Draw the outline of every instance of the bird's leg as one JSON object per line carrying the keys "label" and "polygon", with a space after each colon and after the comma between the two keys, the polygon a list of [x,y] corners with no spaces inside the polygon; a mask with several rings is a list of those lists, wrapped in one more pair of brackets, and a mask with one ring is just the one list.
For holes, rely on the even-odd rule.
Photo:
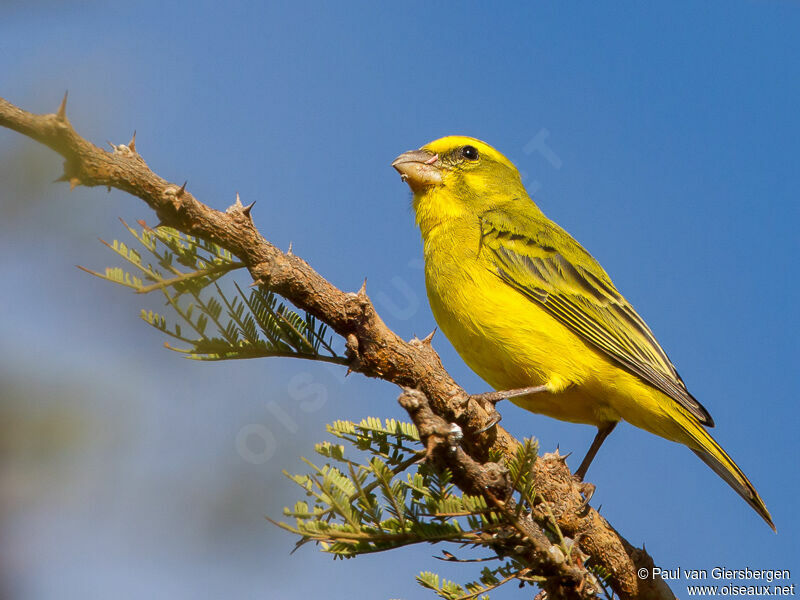
{"label": "bird's leg", "polygon": [[471,400],[486,401],[495,404],[501,400],[547,391],[547,386],[545,385],[536,386],[491,392],[469,396]]}
{"label": "bird's leg", "polygon": [[617,422],[612,422],[598,428],[598,431],[587,453],[574,475],[578,480],[582,481],[591,463],[598,451],[604,441],[617,425]]}
{"label": "bird's leg", "polygon": [[[488,402],[493,405],[501,400],[531,394],[546,391],[547,385],[536,386],[491,392],[469,396],[469,399]],[[493,408],[493,414],[489,423],[476,433],[482,433],[490,429],[500,422],[502,416]]]}

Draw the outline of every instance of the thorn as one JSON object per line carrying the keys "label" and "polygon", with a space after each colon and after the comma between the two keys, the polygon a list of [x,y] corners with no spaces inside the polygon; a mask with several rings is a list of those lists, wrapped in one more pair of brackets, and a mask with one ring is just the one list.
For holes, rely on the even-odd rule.
{"label": "thorn", "polygon": [[136,148],[135,144],[136,140],[136,130],[135,130],[129,143],[128,144],[128,148],[129,148],[131,152],[136,153]]}
{"label": "thorn", "polygon": [[107,144],[112,148],[112,150],[116,152],[118,149],[116,145],[109,140],[107,140]]}
{"label": "thorn", "polygon": [[66,90],[63,98],[57,111],[56,116],[59,121],[66,121],[66,108],[68,96],[68,92]]}
{"label": "thorn", "polygon": [[365,278],[357,294],[359,297],[366,298],[367,294],[366,293],[366,288],[367,278]]}
{"label": "thorn", "polygon": [[73,177],[69,179],[70,187],[70,191],[74,190],[79,184],[80,186],[80,181],[77,177]]}
{"label": "thorn", "polygon": [[290,240],[287,252],[288,257],[289,256],[293,255],[292,248],[292,243]]}
{"label": "thorn", "polygon": [[434,336],[438,329],[434,328],[426,337],[421,340],[424,344],[430,345],[432,344],[432,340]]}
{"label": "thorn", "polygon": [[184,183],[176,193],[176,197],[180,198],[184,195],[188,181],[185,181]]}
{"label": "thorn", "polygon": [[250,214],[252,209],[256,202],[257,201],[254,201],[248,205],[243,207],[242,211],[244,214],[252,219],[251,214]]}
{"label": "thorn", "polygon": [[236,195],[236,200],[233,207],[240,208],[243,206],[240,200],[240,196],[238,192],[237,190]]}
{"label": "thorn", "polygon": [[53,183],[64,182],[66,182],[70,180],[70,179],[65,173],[60,176],[57,179],[53,180]]}

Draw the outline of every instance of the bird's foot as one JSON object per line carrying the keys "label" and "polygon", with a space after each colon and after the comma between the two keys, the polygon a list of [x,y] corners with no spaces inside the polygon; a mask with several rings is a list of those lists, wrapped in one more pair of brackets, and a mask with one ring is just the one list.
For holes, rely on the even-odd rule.
{"label": "bird's foot", "polygon": [[577,480],[576,483],[580,493],[583,498],[583,502],[579,506],[577,511],[579,514],[584,512],[589,506],[589,504],[596,490],[596,486],[594,484],[580,480]]}
{"label": "bird's foot", "polygon": [[491,405],[491,415],[489,423],[475,433],[482,433],[490,429],[499,423],[501,419],[501,415],[495,410],[494,405],[501,400],[546,391],[547,385],[536,386],[491,392],[473,395],[468,396],[467,401],[475,401]]}
{"label": "bird's foot", "polygon": [[498,411],[493,410],[488,423],[483,427],[476,432],[476,434],[480,434],[485,432],[489,430],[494,427],[501,421],[502,417]]}

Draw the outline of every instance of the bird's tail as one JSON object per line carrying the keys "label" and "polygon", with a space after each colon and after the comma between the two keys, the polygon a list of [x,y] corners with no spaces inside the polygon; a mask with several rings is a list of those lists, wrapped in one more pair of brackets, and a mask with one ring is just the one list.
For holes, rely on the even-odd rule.
{"label": "bird's tail", "polygon": [[778,532],[764,503],[752,484],[734,461],[700,423],[689,414],[683,414],[679,422],[681,427],[693,443],[688,444],[691,449],[744,499],[766,522],[773,530]]}

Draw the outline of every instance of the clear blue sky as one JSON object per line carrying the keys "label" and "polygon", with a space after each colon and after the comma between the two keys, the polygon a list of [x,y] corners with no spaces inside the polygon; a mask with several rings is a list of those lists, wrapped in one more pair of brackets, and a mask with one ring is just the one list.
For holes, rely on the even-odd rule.
{"label": "clear blue sky", "polygon": [[[447,134],[473,135],[497,147],[517,164],[541,208],[591,251],[655,331],[691,390],[716,419],[715,434],[759,489],[780,530],[776,537],[741,499],[687,449],[624,425],[608,440],[588,474],[598,488],[593,502],[633,544],[644,542],[660,567],[789,568],[800,583],[797,444],[798,413],[798,158],[800,154],[800,3],[766,0],[749,2],[573,3],[488,7],[482,3],[309,4],[286,7],[220,2],[101,3],[4,2],[0,32],[0,95],[35,112],[51,112],[69,88],[71,121],[91,141],[125,143],[136,128],[138,150],[157,173],[188,186],[202,201],[224,209],[239,191],[245,203],[256,199],[255,222],[269,239],[293,250],[340,287],[356,290],[363,279],[387,323],[402,335],[426,334],[434,325],[424,294],[420,242],[409,206],[409,193],[389,164],[398,153]],[[308,546],[289,557],[294,540],[263,521],[296,496],[280,470],[297,470],[332,419],[401,415],[395,387],[313,365],[281,361],[210,365],[189,363],[161,348],[162,338],[137,320],[139,306],[158,306],[82,275],[73,264],[99,268],[111,260],[95,239],[123,236],[115,217],[154,220],[143,204],[121,193],[48,184],[59,174],[60,159],[7,131],[0,131],[0,274],[3,284],[0,324],[0,411],[67,410],[84,435],[34,470],[20,467],[23,501],[7,516],[1,547],[12,591],[23,598],[96,597],[351,597],[352,581],[364,577],[362,597],[422,598],[412,579],[420,569],[437,569],[464,582],[475,572],[432,563],[433,547],[335,564]],[[594,433],[589,427],[560,423],[505,405],[503,424],[518,436],[535,435],[544,449],[583,454]],[[237,453],[236,436],[251,424],[271,433],[279,446],[271,460],[254,466]],[[439,334],[435,343],[454,378],[476,393],[486,389]],[[314,406],[300,402],[307,384],[317,384]],[[492,598],[520,597],[514,588]]]}

